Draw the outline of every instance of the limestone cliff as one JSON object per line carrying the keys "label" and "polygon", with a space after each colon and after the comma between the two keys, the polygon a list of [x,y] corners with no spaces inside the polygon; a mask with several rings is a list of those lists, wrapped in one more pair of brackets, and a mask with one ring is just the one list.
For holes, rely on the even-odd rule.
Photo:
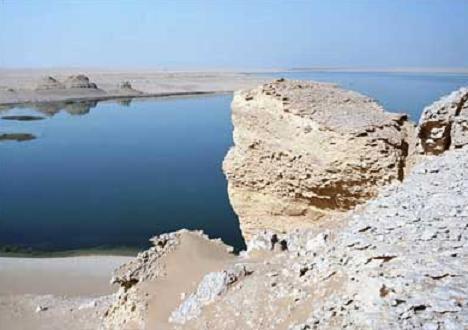
{"label": "limestone cliff", "polygon": [[227,178],[230,201],[239,218],[243,235],[248,240],[255,232],[266,228],[284,231],[311,225],[321,218],[332,216],[337,219],[341,213],[376,196],[379,187],[404,177],[406,158],[414,129],[404,114],[393,114],[385,112],[375,101],[358,93],[342,89],[330,84],[299,81],[289,81],[281,79],[254,89],[235,93],[232,105],[232,119],[234,127],[234,146],[226,156],[223,166]]}
{"label": "limestone cliff", "polygon": [[460,148],[468,144],[468,88],[462,88],[444,97],[425,108],[421,117],[417,131],[418,143],[418,152],[425,154],[439,154],[449,149]]}

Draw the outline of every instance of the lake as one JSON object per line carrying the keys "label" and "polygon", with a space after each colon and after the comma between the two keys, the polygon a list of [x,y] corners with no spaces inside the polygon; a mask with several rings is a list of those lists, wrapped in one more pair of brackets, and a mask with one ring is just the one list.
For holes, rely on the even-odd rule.
{"label": "lake", "polygon": [[[231,94],[195,97],[47,105],[36,108],[25,106],[0,111],[0,134],[23,133],[23,142],[0,141],[0,244],[4,252],[13,251],[29,253],[88,249],[121,253],[147,247],[149,238],[157,234],[182,228],[202,229],[211,237],[218,237],[238,250],[244,247],[237,219],[229,204],[225,179],[221,169],[222,160],[232,142],[232,127],[230,119]],[[441,96],[468,83],[468,75],[344,73],[289,72],[271,74],[278,77],[338,82],[344,87],[360,91],[380,101],[388,110],[409,113],[413,119],[417,119],[423,107]]]}

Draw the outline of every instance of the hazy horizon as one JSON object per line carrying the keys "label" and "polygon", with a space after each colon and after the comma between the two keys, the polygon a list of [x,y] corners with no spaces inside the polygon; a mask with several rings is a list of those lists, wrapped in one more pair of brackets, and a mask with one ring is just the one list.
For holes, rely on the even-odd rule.
{"label": "hazy horizon", "polygon": [[409,2],[404,0],[388,1],[379,0],[310,2],[226,1],[221,2],[207,1],[153,2],[149,1],[127,2],[108,2],[60,1],[22,2],[5,0],[0,3],[0,68],[84,68],[156,68],[161,69],[196,68],[249,69],[285,68],[426,68],[468,68],[468,42],[464,42],[468,28],[468,0],[444,1],[440,0]]}

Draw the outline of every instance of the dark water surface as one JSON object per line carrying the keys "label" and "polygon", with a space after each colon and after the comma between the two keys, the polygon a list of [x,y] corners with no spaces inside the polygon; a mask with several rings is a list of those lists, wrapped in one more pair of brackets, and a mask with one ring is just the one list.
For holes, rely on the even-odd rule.
{"label": "dark water surface", "polygon": [[[38,251],[59,251],[75,249],[142,248],[148,246],[147,241],[153,235],[183,228],[202,229],[212,237],[219,237],[239,249],[244,247],[237,220],[229,204],[221,163],[232,141],[232,128],[230,118],[231,95],[222,95],[172,99],[95,103],[55,104],[37,108],[25,107],[0,110],[0,117],[7,116],[8,120],[0,119],[0,133],[4,138],[0,143],[0,251],[16,248]],[[295,73],[273,74],[289,78],[333,81],[377,99],[389,110],[409,112],[414,119],[418,117],[422,108],[442,95],[468,83],[468,75],[456,75],[344,73]],[[42,120],[28,120],[28,116],[46,117]]]}
{"label": "dark water surface", "polygon": [[[43,250],[127,247],[140,248],[147,246],[148,239],[153,235],[182,228],[203,229],[212,237],[221,237],[226,242],[240,248],[244,247],[237,220],[229,204],[225,179],[220,168],[223,158],[231,143],[230,103],[231,95],[200,97],[133,102],[129,104],[105,103],[78,106],[80,115],[67,113],[66,109],[45,120],[29,122],[0,121],[0,131],[24,131],[37,135],[35,140],[24,142],[4,142],[0,144],[0,243]],[[34,113],[33,109],[13,109],[8,114]],[[40,110],[44,113],[57,112],[45,107]]]}

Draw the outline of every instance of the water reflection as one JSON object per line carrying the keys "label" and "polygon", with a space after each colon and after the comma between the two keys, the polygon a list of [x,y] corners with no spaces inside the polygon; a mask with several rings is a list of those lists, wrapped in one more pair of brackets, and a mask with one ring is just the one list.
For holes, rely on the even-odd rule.
{"label": "water reflection", "polygon": [[4,106],[0,108],[0,112],[8,113],[9,112],[18,109],[25,109],[40,113],[45,115],[51,117],[57,114],[62,111],[66,112],[72,115],[81,115],[88,114],[90,110],[96,107],[99,101],[74,101],[72,102],[55,102],[49,103],[27,104],[20,104],[9,106]]}
{"label": "water reflection", "polygon": [[129,107],[131,104],[133,100],[133,98],[122,98],[124,99],[120,99],[116,101],[117,103],[126,107]]}
{"label": "water reflection", "polygon": [[63,110],[72,115],[84,115],[89,113],[92,108],[95,108],[98,102],[96,101],[87,101],[83,102],[77,102],[66,104],[63,109]]}
{"label": "water reflection", "polygon": [[0,142],[3,141],[11,141],[22,142],[36,139],[36,136],[32,134],[28,133],[0,133]]}
{"label": "water reflection", "polygon": [[9,116],[2,116],[1,119],[4,120],[23,121],[29,121],[42,120],[46,118],[41,116],[27,115],[11,115]]}
{"label": "water reflection", "polygon": [[[91,110],[97,107],[99,101],[87,100],[88,101],[58,102],[31,104],[19,104],[7,106],[0,106],[0,142],[14,141],[19,142],[30,141],[36,139],[38,135],[27,132],[22,132],[25,124],[18,123],[16,126],[9,125],[5,125],[6,122],[30,122],[43,120],[54,116],[62,112],[66,113],[72,116],[81,116],[89,114]],[[127,107],[131,106],[132,98],[126,98],[113,101],[102,101],[100,102],[115,103]],[[28,129],[34,130],[35,126],[32,122]],[[38,113],[42,115],[35,115]],[[20,133],[16,131],[21,130]]]}

